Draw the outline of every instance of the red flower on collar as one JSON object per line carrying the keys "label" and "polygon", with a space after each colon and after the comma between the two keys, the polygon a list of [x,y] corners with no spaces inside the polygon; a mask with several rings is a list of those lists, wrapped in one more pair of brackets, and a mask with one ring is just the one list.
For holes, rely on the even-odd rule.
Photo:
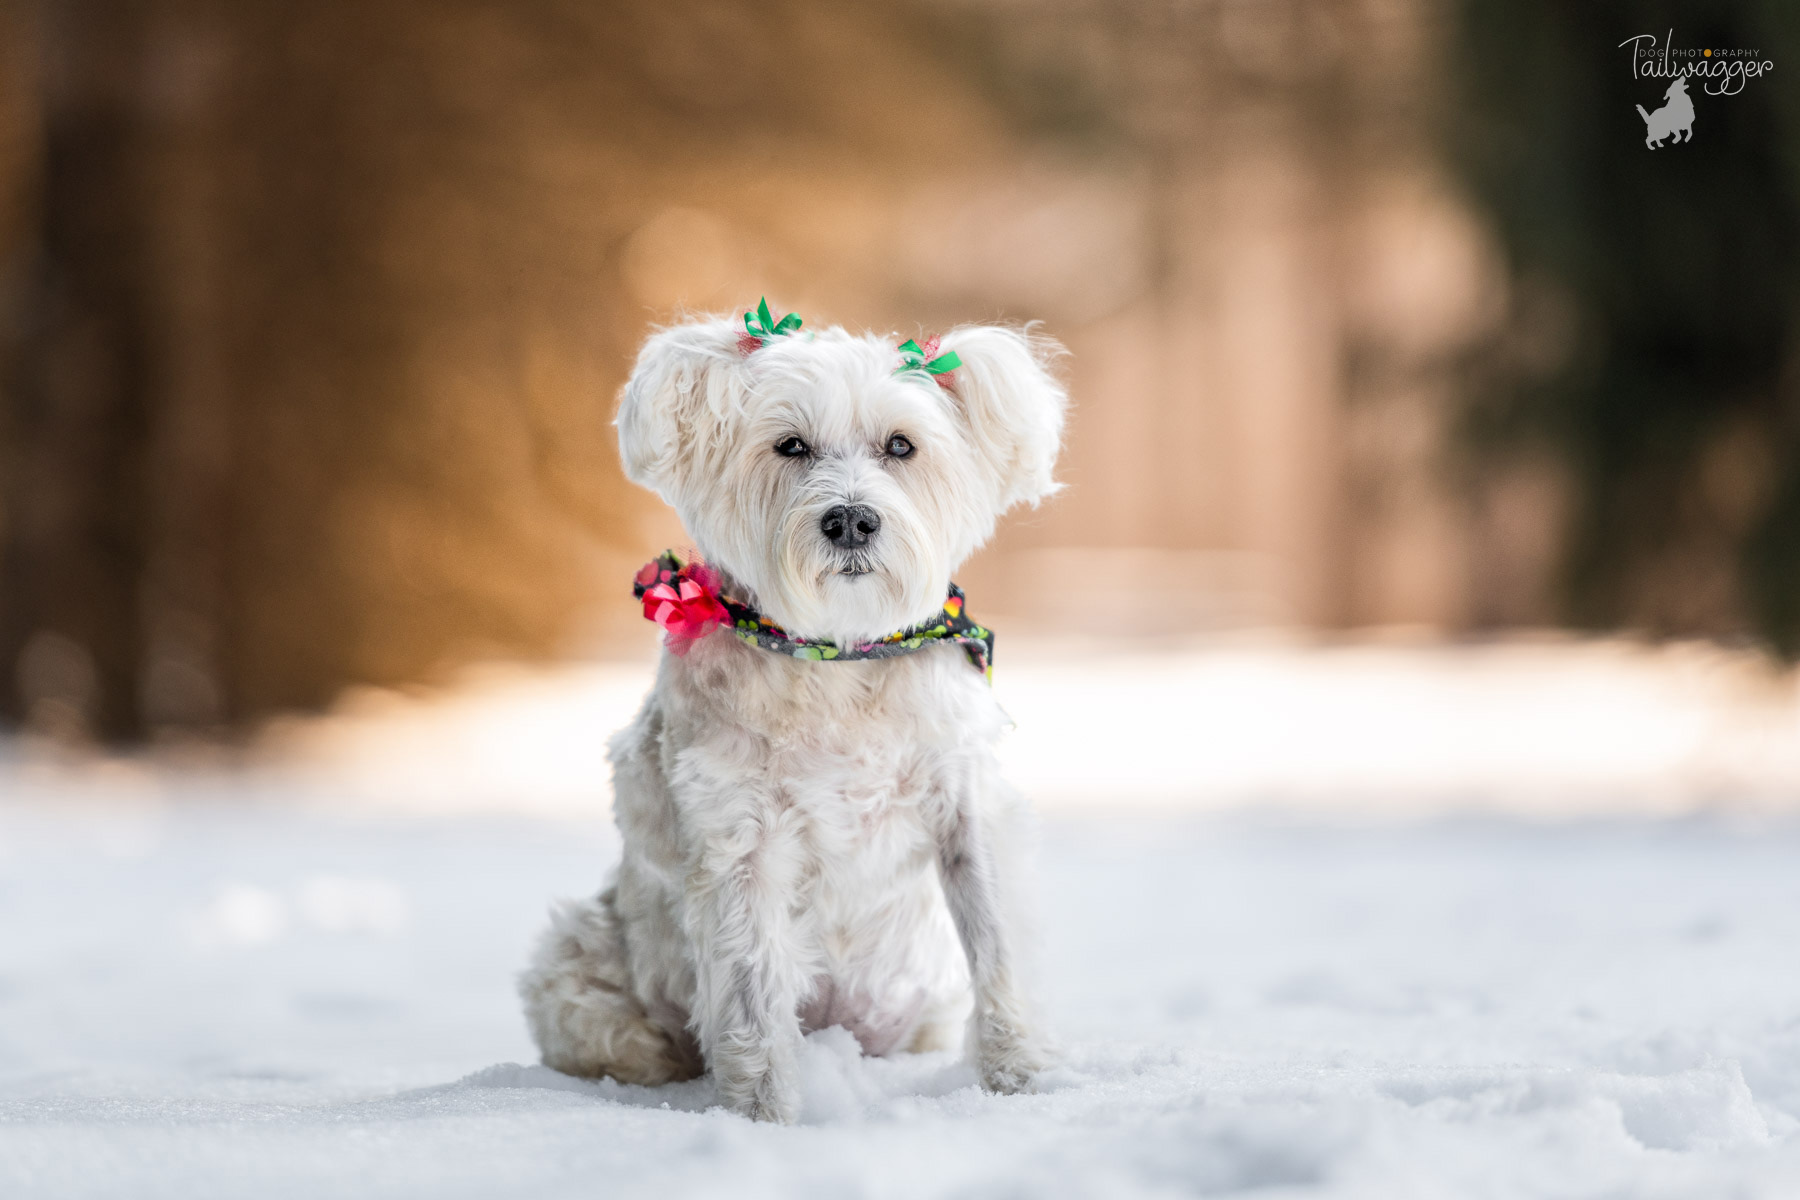
{"label": "red flower on collar", "polygon": [[635,581],[642,589],[643,615],[666,630],[665,645],[675,654],[684,655],[694,643],[718,627],[730,624],[730,616],[718,598],[719,582],[718,575],[703,563],[689,563],[672,572],[655,560],[639,571]]}

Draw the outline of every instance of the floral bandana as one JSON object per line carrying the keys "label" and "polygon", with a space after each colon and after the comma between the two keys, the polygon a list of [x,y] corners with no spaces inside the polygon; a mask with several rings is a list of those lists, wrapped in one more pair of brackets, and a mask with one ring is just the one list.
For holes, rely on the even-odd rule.
{"label": "floral bandana", "polygon": [[716,627],[727,627],[745,643],[810,661],[846,661],[894,657],[909,654],[931,644],[947,641],[960,645],[974,667],[991,681],[995,634],[964,615],[964,593],[951,583],[943,607],[933,619],[874,641],[841,648],[830,642],[791,636],[751,608],[722,596],[720,576],[708,565],[698,561],[685,563],[670,550],[645,565],[634,578],[634,595],[643,602],[644,617],[666,629],[665,646],[681,656]]}

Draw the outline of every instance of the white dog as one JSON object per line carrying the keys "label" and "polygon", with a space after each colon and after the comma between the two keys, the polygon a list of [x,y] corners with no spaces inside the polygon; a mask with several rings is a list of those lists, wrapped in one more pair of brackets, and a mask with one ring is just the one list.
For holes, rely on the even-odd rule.
{"label": "white dog", "polygon": [[1003,327],[959,327],[925,348],[834,328],[800,334],[793,315],[772,328],[765,303],[760,324],[707,319],[658,331],[642,349],[616,418],[625,473],[674,506],[706,565],[664,557],[638,576],[647,612],[671,631],[655,684],[635,722],[609,744],[624,859],[599,897],[560,906],[519,986],[545,1063],[564,1072],[651,1085],[712,1071],[725,1104],[756,1120],[793,1121],[798,1113],[796,1053],[804,1031],[842,1024],[869,1054],[954,1047],[962,1030],[983,1086],[1008,1094],[1025,1088],[1048,1061],[1022,987],[1008,899],[1021,803],[999,778],[991,747],[1007,722],[983,676],[992,635],[967,620],[950,576],[1012,506],[1050,495],[1067,396],[1046,368],[1055,344]]}

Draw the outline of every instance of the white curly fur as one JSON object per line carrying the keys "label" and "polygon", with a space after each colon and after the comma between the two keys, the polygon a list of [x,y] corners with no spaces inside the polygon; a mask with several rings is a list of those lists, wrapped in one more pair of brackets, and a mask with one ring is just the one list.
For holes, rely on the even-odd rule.
{"label": "white curly fur", "polygon": [[[544,1062],[564,1072],[654,1084],[712,1070],[725,1103],[758,1120],[796,1118],[795,1054],[802,1032],[838,1023],[873,1054],[954,1046],[964,1028],[983,1085],[1006,1093],[1026,1088],[1047,1059],[1023,993],[1011,900],[1023,805],[999,778],[991,748],[1006,722],[983,679],[951,643],[888,660],[809,662],[762,650],[717,630],[682,656],[664,652],[655,685],[634,723],[611,740],[616,815],[625,848],[613,882],[596,898],[559,907],[519,985]],[[1049,494],[1067,397],[1046,367],[1055,344],[1009,328],[959,327],[940,341],[963,360],[948,390],[918,371],[898,374],[895,340],[832,329],[779,338],[745,355],[731,320],[704,319],[661,330],[645,344],[616,418],[626,474],[674,505],[699,550],[738,594],[792,634],[841,642],[868,640],[935,615],[953,569],[990,536],[1001,513]],[[870,505],[882,521],[869,546],[851,552],[830,544],[819,525],[830,507]],[[812,452],[787,458],[774,447],[798,435]],[[908,458],[886,453],[895,433],[916,447]]]}

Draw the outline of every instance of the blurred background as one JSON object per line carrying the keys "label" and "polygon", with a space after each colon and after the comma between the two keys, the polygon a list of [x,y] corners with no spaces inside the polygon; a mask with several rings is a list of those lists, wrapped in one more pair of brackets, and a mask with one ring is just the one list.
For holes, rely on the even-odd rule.
{"label": "blurred background", "polygon": [[[1038,715],[1046,787],[1098,708],[1152,741],[1223,730],[1211,761],[1177,753],[1142,768],[1148,784],[1183,770],[1256,792],[1273,778],[1379,790],[1424,772],[1437,795],[1541,760],[1543,780],[1597,769],[1623,795],[1690,769],[1689,795],[1800,778],[1800,724],[1786,659],[1800,649],[1800,29],[1800,11],[1778,0],[1564,3],[1554,0],[905,0],[899,4],[501,1],[226,3],[204,0],[0,0],[0,710],[14,763],[85,747],[315,746],[322,737],[415,746],[422,760],[486,739],[508,771],[563,753],[589,795],[602,733],[630,713],[656,645],[626,586],[631,570],[682,535],[670,512],[621,478],[609,418],[645,332],[681,312],[770,304],[811,321],[918,333],[969,320],[1038,321],[1072,350],[1064,495],[1014,520],[961,575],[976,612],[998,627],[1014,715]],[[1699,96],[1693,142],[1650,152],[1635,105],[1657,106],[1665,81],[1633,78],[1627,37],[1673,29],[1673,46],[1753,48],[1775,68],[1730,97]]]}

